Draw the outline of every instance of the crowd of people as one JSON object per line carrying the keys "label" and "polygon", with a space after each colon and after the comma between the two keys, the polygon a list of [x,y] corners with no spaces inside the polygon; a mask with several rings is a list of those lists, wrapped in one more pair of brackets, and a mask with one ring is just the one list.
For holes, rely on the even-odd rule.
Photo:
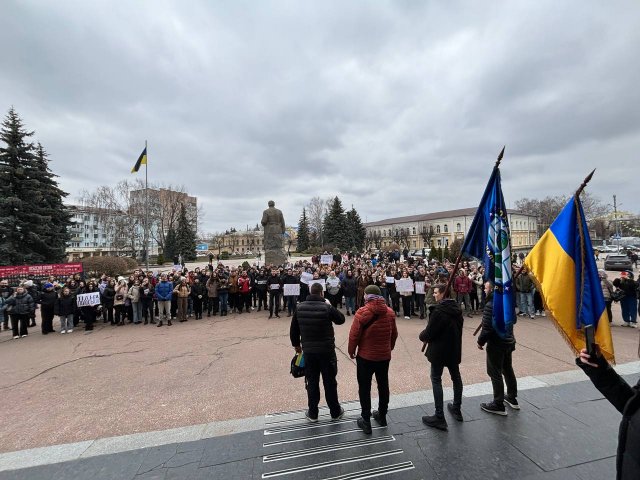
{"label": "crowd of people", "polygon": [[[279,318],[281,313],[291,316],[299,303],[307,297],[310,285],[320,281],[331,305],[345,310],[348,317],[364,304],[366,286],[377,285],[385,302],[397,317],[425,319],[429,305],[434,305],[433,286],[439,283],[446,283],[453,269],[453,263],[402,256],[397,250],[383,254],[333,254],[331,264],[321,264],[321,255],[280,266],[256,266],[235,267],[217,263],[195,268],[160,272],[137,270],[127,277],[91,276],[76,274],[68,278],[49,277],[46,281],[26,280],[16,286],[10,286],[7,279],[0,279],[0,326],[7,331],[10,324],[15,339],[28,336],[28,328],[36,326],[36,310],[40,308],[41,330],[44,335],[57,331],[69,334],[82,323],[85,330],[92,330],[99,321],[115,326],[152,324],[160,326],[211,316],[260,312]],[[483,283],[483,266],[475,262],[463,261],[452,283],[452,295],[467,317],[481,314],[486,298]],[[631,272],[624,272],[620,278],[609,281],[606,272],[600,270],[602,286],[610,322],[612,318],[612,302],[620,302],[624,325],[636,326],[638,312],[638,285]],[[541,296],[525,271],[516,278],[518,315],[533,317],[545,315]],[[78,306],[76,300],[78,294],[99,292],[99,304]],[[298,285],[293,296],[285,286]],[[54,320],[59,317],[59,330],[54,329]]]}

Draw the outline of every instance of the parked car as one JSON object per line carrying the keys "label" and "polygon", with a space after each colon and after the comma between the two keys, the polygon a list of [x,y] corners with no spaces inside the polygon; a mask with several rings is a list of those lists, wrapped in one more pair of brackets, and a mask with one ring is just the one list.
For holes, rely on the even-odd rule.
{"label": "parked car", "polygon": [[616,270],[621,271],[628,270],[632,270],[633,266],[631,261],[627,255],[621,254],[609,254],[605,259],[604,266],[605,270]]}

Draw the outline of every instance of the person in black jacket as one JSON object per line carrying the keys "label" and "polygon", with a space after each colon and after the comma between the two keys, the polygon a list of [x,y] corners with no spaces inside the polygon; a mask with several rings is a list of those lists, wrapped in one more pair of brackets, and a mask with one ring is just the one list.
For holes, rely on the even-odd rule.
{"label": "person in black jacket", "polygon": [[[507,415],[504,403],[516,410],[520,409],[517,399],[517,383],[512,364],[512,353],[515,349],[515,337],[510,334],[502,338],[498,334],[493,327],[493,299],[494,285],[490,280],[484,283],[484,290],[486,297],[482,320],[482,329],[477,341],[478,349],[483,350],[486,344],[487,361],[487,373],[491,379],[494,399],[491,403],[481,403],[481,409],[487,412],[502,415]],[[504,390],[503,376],[507,386],[507,397],[504,396]]]}
{"label": "person in black jacket", "polygon": [[269,293],[269,318],[272,318],[274,311],[275,306],[275,316],[279,319],[280,303],[280,296],[282,288],[281,278],[278,274],[277,270],[272,269],[271,274],[267,280],[267,286]]}
{"label": "person in black jacket", "polygon": [[634,480],[640,478],[640,380],[633,388],[617,374],[602,355],[597,355],[595,359],[588,355],[584,348],[576,360],[576,364],[585,372],[594,385],[617,410],[622,414],[622,418],[619,429],[616,468],[618,480]]}
{"label": "person in black jacket", "polygon": [[463,385],[459,369],[461,359],[463,319],[462,312],[457,302],[449,298],[445,298],[446,286],[441,283],[433,287],[433,295],[437,303],[432,308],[426,328],[420,333],[419,338],[423,343],[427,344],[425,355],[431,364],[431,378],[435,407],[435,415],[422,417],[422,421],[427,426],[446,431],[448,427],[444,414],[443,403],[442,374],[446,365],[448,369],[453,383],[454,397],[453,403],[448,404],[448,410],[456,420],[462,421],[461,405]]}
{"label": "person in black jacket", "polygon": [[54,285],[51,283],[44,283],[43,290],[40,295],[41,315],[42,320],[41,325],[42,334],[45,335],[56,331],[53,329],[54,309],[55,303],[57,299],[57,294],[54,289]]}
{"label": "person in black jacket", "polygon": [[299,304],[293,315],[290,328],[290,337],[291,343],[297,353],[304,351],[306,386],[308,397],[308,409],[305,413],[306,418],[313,423],[318,421],[318,406],[320,399],[319,379],[322,374],[325,397],[332,419],[336,420],[342,418],[344,410],[340,405],[338,398],[336,375],[337,375],[337,359],[335,351],[335,340],[333,324],[342,325],[345,321],[345,316],[323,298],[323,290],[322,285],[316,283],[311,286],[307,300]]}
{"label": "person in black jacket", "polygon": [[191,288],[190,296],[192,297],[193,303],[193,308],[195,316],[195,319],[202,319],[203,303],[203,299],[206,295],[206,291],[204,286],[201,282],[199,277],[196,277],[193,284]]}
{"label": "person in black jacket", "polygon": [[355,313],[355,301],[357,293],[357,285],[356,280],[353,276],[353,272],[350,270],[348,270],[346,276],[343,281],[342,285],[343,289],[343,294],[345,298],[346,310],[346,314],[348,317],[351,313]]}
{"label": "person in black jacket", "polygon": [[61,325],[61,334],[69,334],[73,332],[73,317],[76,307],[76,298],[72,295],[70,290],[68,287],[64,287],[57,300],[54,309],[54,313],[59,316]]}

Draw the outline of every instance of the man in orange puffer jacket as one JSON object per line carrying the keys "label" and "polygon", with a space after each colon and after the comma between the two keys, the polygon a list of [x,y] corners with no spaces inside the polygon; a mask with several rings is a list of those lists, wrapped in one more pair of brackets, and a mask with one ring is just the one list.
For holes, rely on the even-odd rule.
{"label": "man in orange puffer jacket", "polygon": [[[359,396],[361,407],[361,416],[358,420],[358,425],[367,435],[372,433],[370,419],[371,415],[381,427],[387,425],[386,417],[390,395],[389,391],[388,372],[391,356],[398,334],[393,310],[387,306],[378,286],[370,285],[365,288],[365,303],[356,313],[350,330],[349,337],[348,351],[351,358],[355,358],[357,363],[357,376],[359,387]],[[379,399],[379,406],[377,411],[371,412],[371,386],[373,373],[375,374],[378,387]]]}

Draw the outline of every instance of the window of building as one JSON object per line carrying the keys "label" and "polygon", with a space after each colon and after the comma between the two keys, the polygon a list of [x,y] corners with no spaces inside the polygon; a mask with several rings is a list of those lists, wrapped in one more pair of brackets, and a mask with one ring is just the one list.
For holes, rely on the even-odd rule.
{"label": "window of building", "polygon": [[84,237],[86,238],[89,238],[89,234],[87,233],[86,232]]}
{"label": "window of building", "polygon": [[448,226],[446,223],[444,226],[444,233],[448,233]]}
{"label": "window of building", "polygon": [[449,245],[449,240],[447,237],[445,240],[444,238],[445,246],[447,246]]}
{"label": "window of building", "polygon": [[90,220],[90,216],[89,215],[85,215],[84,217],[84,221],[88,221]]}
{"label": "window of building", "polygon": [[457,232],[461,232],[461,225],[462,224],[458,223],[456,225],[456,230]]}
{"label": "window of building", "polygon": [[94,239],[97,239],[99,236],[99,234],[94,234]]}
{"label": "window of building", "polygon": [[442,245],[442,242],[439,238],[437,241],[438,248],[439,247],[443,246]]}
{"label": "window of building", "polygon": [[383,230],[383,236],[386,237],[387,235],[386,230]]}
{"label": "window of building", "polygon": [[[413,227],[412,231],[414,236],[415,234],[416,236],[416,227]],[[415,243],[414,241],[414,245],[415,247]]]}
{"label": "window of building", "polygon": [[416,248],[416,242],[414,239],[413,243],[413,247]]}
{"label": "window of building", "polygon": [[[436,228],[436,233],[441,233],[441,229],[440,225],[437,225]],[[439,245],[440,247],[440,243],[439,241]]]}

